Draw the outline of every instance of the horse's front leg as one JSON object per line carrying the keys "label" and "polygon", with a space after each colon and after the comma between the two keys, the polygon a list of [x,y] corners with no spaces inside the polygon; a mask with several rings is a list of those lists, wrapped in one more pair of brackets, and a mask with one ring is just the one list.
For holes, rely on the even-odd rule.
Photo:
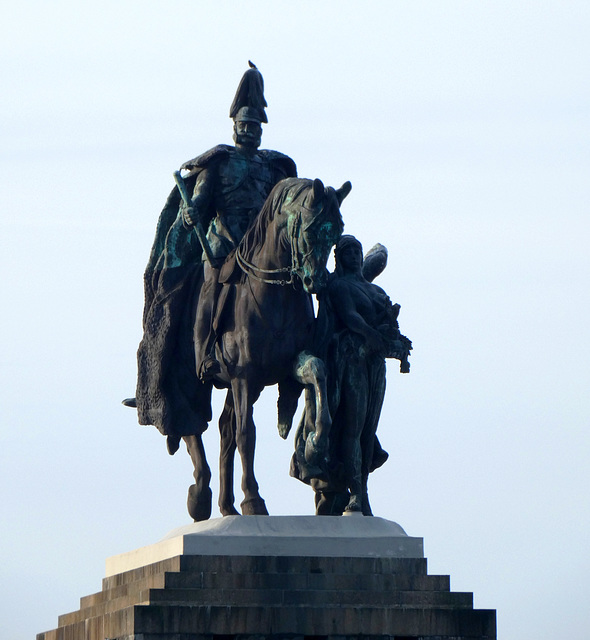
{"label": "horse's front leg", "polygon": [[321,463],[327,449],[329,435],[332,422],[329,409],[327,395],[326,370],[324,362],[306,350],[298,355],[293,371],[295,379],[305,386],[313,388],[315,403],[315,430],[308,435],[305,452],[306,461],[313,464]]}
{"label": "horse's front leg", "polygon": [[236,429],[236,442],[242,463],[242,488],[244,495],[244,499],[241,505],[243,515],[268,515],[265,503],[259,493],[259,489],[254,472],[254,459],[256,435],[253,417],[253,405],[260,393],[260,389],[254,392],[250,389],[246,380],[236,377],[232,382],[232,390],[234,402]]}
{"label": "horse's front leg", "polygon": [[222,413],[219,420],[220,442],[220,456],[219,460],[220,480],[219,506],[222,516],[233,515],[240,515],[234,506],[234,500],[235,500],[233,488],[234,478],[234,459],[236,447],[236,429],[235,414],[232,393],[228,391]]}
{"label": "horse's front leg", "polygon": [[188,492],[187,507],[190,515],[196,521],[200,521],[209,519],[211,515],[212,505],[212,493],[210,488],[211,472],[206,457],[201,435],[195,435],[182,437],[185,442],[194,467],[194,474],[195,484],[191,485]]}

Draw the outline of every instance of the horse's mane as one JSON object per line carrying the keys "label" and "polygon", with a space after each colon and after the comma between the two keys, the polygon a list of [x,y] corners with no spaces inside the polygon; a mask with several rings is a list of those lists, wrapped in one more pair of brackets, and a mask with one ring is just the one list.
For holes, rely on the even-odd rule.
{"label": "horse's mane", "polygon": [[260,212],[255,218],[245,234],[239,245],[239,250],[242,256],[246,259],[250,259],[252,253],[255,249],[263,244],[268,226],[274,219],[275,213],[280,213],[283,205],[289,195],[293,201],[298,199],[303,191],[310,189],[313,183],[311,179],[297,178],[286,178],[276,184],[267,198]]}

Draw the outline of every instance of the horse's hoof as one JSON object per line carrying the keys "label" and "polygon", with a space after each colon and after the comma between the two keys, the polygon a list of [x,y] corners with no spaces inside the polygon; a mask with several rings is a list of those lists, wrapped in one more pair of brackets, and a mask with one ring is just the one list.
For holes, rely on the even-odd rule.
{"label": "horse's hoof", "polygon": [[364,516],[373,516],[373,513],[370,504],[368,496],[368,494],[364,494],[363,496],[362,505],[362,512]]}
{"label": "horse's hoof", "polygon": [[168,435],[166,444],[169,455],[174,455],[179,448],[180,444],[180,437]]}
{"label": "horse's hoof", "polygon": [[188,512],[195,522],[206,520],[210,518],[212,510],[212,493],[210,487],[205,487],[199,491],[198,486],[194,484],[189,487],[187,503]]}
{"label": "horse's hoof", "polygon": [[346,513],[357,513],[362,514],[362,502],[360,497],[356,495],[352,495],[344,511]]}
{"label": "horse's hoof", "polygon": [[235,508],[232,504],[230,507],[221,507],[220,505],[220,512],[222,516],[237,516],[241,515]]}
{"label": "horse's hoof", "polygon": [[279,434],[282,439],[287,439],[288,436],[292,427],[292,423],[288,421],[279,421],[277,427],[278,425],[278,430]]}
{"label": "horse's hoof", "polygon": [[259,497],[257,498],[253,498],[242,501],[241,506],[243,516],[244,515],[269,515],[265,505],[265,501]]}

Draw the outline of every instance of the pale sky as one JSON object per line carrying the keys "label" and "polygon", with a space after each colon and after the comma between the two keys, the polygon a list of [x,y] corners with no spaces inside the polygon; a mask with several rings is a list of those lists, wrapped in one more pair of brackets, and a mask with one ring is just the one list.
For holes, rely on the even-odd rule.
{"label": "pale sky", "polygon": [[[414,341],[411,374],[402,377],[394,360],[388,366],[388,390],[378,433],[391,459],[369,479],[374,514],[399,523],[410,535],[423,537],[430,573],[450,574],[452,590],[474,592],[476,608],[497,608],[499,639],[586,640],[588,634],[590,487],[589,313],[590,92],[588,87],[590,6],[587,2],[396,1],[248,2],[25,1],[3,9],[0,30],[2,96],[0,106],[2,318],[0,490],[2,497],[1,542],[3,547],[0,637],[21,640],[57,626],[57,616],[79,608],[79,598],[100,590],[106,557],[159,541],[167,532],[190,521],[184,505],[193,470],[184,449],[170,458],[156,429],[138,426],[135,413],[119,403],[134,392],[143,299],[142,278],[159,212],[173,184],[172,173],[185,161],[219,143],[231,143],[230,103],[249,58],[264,74],[268,118],[262,145],[293,156],[301,175],[338,187],[350,179],[354,189],[341,208],[347,229],[369,249],[377,241],[389,247],[389,266],[376,282],[401,304],[400,329]],[[276,432],[275,393],[271,389],[257,405],[257,476],[271,515],[313,514],[313,492],[287,475],[294,442],[281,440]],[[205,437],[217,501],[217,438],[216,417]]]}

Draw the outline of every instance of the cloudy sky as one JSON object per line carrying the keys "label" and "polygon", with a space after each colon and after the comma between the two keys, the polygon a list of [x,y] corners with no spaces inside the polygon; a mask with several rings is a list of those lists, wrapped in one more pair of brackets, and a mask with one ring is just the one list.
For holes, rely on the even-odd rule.
{"label": "cloudy sky", "polygon": [[[159,212],[181,163],[219,143],[232,143],[228,106],[250,58],[264,74],[269,118],[262,145],[294,157],[300,174],[336,186],[350,179],[354,189],[341,208],[347,229],[369,247],[380,241],[390,249],[389,266],[377,282],[401,305],[400,326],[414,342],[411,374],[402,377],[394,361],[388,367],[388,391],[378,434],[391,458],[369,481],[375,514],[400,523],[410,535],[423,537],[430,572],[450,574],[453,590],[474,592],[476,608],[497,608],[499,636],[506,640],[586,639],[588,626],[590,439],[589,236],[590,94],[588,86],[590,6],[585,2],[430,1],[218,2],[108,0],[83,2],[23,0],[3,9],[0,26],[1,232],[1,448],[2,637],[21,640],[56,626],[58,615],[76,609],[80,597],[100,590],[105,558],[155,542],[173,528],[190,522],[184,506],[192,468],[184,450],[170,458],[156,429],[137,426],[136,415],[119,401],[135,392],[135,351],[141,336],[142,278]],[[256,471],[271,514],[313,514],[312,491],[287,476],[293,441],[282,442],[275,429],[275,393],[270,389],[257,406],[258,443]],[[210,461],[215,469],[218,439],[214,422],[205,437]]]}

